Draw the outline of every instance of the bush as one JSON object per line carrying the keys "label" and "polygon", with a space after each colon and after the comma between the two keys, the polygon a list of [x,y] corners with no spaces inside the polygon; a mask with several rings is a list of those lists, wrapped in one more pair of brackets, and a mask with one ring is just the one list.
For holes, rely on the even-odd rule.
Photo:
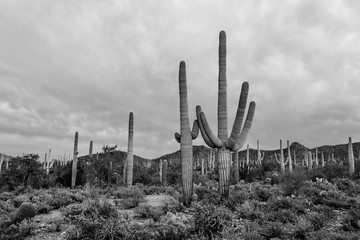
{"label": "bush", "polygon": [[216,206],[212,204],[196,204],[194,211],[194,221],[195,225],[194,229],[195,233],[199,236],[204,236],[212,240],[214,236],[219,234],[226,228],[230,227],[232,222],[233,217],[231,212],[227,208],[220,206]]}
{"label": "bush", "polygon": [[136,213],[140,215],[141,217],[146,218],[150,218],[154,220],[156,223],[160,218],[161,216],[165,214],[164,210],[162,208],[149,206],[150,205],[146,205],[144,206],[140,206],[140,207],[136,209]]}

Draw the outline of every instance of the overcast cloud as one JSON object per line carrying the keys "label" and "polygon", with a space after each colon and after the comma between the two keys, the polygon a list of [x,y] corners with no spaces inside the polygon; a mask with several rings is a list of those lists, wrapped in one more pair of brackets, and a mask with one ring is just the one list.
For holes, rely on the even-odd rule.
{"label": "overcast cloud", "polygon": [[[206,113],[214,132],[217,132],[217,116],[218,34],[223,29],[227,32],[228,64],[227,68],[228,84],[228,107],[229,129],[233,123],[242,82],[247,80],[250,85],[249,100],[256,101],[257,107],[253,124],[248,140],[249,147],[254,147],[258,138],[263,149],[278,148],[279,139],[297,141],[311,147],[327,144],[345,143],[350,135],[354,141],[360,141],[360,44],[360,1],[345,0],[231,1],[200,0],[190,1],[173,0],[165,1],[115,0],[103,1],[91,0],[35,1],[17,0],[0,0],[0,152],[7,154],[37,153],[42,157],[51,147],[54,158],[72,150],[75,131],[79,132],[79,155],[87,154],[90,140],[94,140],[94,152],[101,151],[102,146],[117,144],[120,150],[126,151],[127,141],[128,116],[130,111],[134,111],[135,123],[134,154],[149,158],[154,158],[179,149],[179,145],[174,139],[174,132],[179,131],[178,67],[181,60],[186,61],[191,122],[195,117],[195,105],[200,104]],[[200,137],[193,144],[205,144]]]}

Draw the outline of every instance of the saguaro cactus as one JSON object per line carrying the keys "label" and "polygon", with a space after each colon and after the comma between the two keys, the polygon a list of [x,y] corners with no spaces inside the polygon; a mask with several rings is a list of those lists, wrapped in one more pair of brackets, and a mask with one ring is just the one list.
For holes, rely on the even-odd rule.
{"label": "saguaro cactus", "polygon": [[2,168],[2,167],[4,159],[4,154],[0,153],[0,173]]}
{"label": "saguaro cactus", "polygon": [[280,140],[280,159],[278,159],[276,154],[275,152],[275,157],[276,161],[280,164],[280,170],[282,175],[286,174],[285,173],[285,167],[287,164],[289,160],[288,157],[286,161],[284,161],[284,157],[282,145],[282,140]]}
{"label": "saguaro cactus", "polygon": [[350,136],[349,138],[348,149],[348,153],[349,167],[349,171],[350,175],[354,175],[355,173],[354,155],[353,151],[352,140]]}
{"label": "saguaro cactus", "polygon": [[75,188],[76,182],[77,166],[77,162],[78,146],[78,132],[75,133],[74,146],[73,154],[72,171],[71,188]]}
{"label": "saguaro cactus", "polygon": [[202,111],[200,106],[196,106],[197,118],[202,136],[207,145],[212,148],[218,148],[217,154],[217,158],[219,166],[219,192],[224,198],[228,198],[229,190],[230,162],[230,151],[237,152],[244,145],[251,126],[255,110],[255,102],[251,102],[249,108],[246,120],[242,129],[242,125],[247,101],[247,97],[249,89],[249,84],[246,82],[243,83],[240,96],[239,103],[232,131],[229,138],[228,136],[227,119],[227,104],[226,55],[226,35],[224,31],[221,31],[219,37],[219,64],[218,87],[218,138],[214,135],[209,126],[204,112]]}
{"label": "saguaro cactus", "polygon": [[[180,143],[180,152],[182,175],[183,201],[185,206],[190,206],[193,189],[193,156],[192,133],[190,130],[190,125],[188,111],[187,85],[186,78],[186,66],[184,61],[181,61],[179,68],[179,85],[180,107],[180,133],[179,137]],[[197,126],[197,120],[196,123]]]}
{"label": "saguaro cactus", "polygon": [[168,164],[167,160],[163,160],[163,164],[162,177],[162,181],[164,186],[168,185],[167,184],[167,174]]}
{"label": "saguaro cactus", "polygon": [[129,117],[129,125],[128,140],[128,144],[127,163],[127,175],[126,173],[127,179],[126,184],[129,188],[132,184],[133,180],[133,144],[134,136],[133,138],[134,130],[134,117],[132,112],[130,112]]}
{"label": "saguaro cactus", "polygon": [[107,179],[108,185],[111,185],[111,182],[113,170],[113,166],[112,161],[109,161],[108,174]]}
{"label": "saguaro cactus", "polygon": [[161,183],[163,180],[163,163],[162,159],[159,159],[159,179]]}
{"label": "saguaro cactus", "polygon": [[91,139],[89,147],[89,157],[92,158],[93,152],[93,142]]}
{"label": "saguaro cactus", "polygon": [[259,145],[259,140],[257,140],[257,164],[260,165],[262,164],[262,161],[264,157],[264,152],[262,155],[261,153]]}
{"label": "saguaro cactus", "polygon": [[234,174],[235,182],[238,183],[239,181],[239,157],[238,152],[234,152],[234,158],[233,156],[234,162]]}
{"label": "saguaro cactus", "polygon": [[287,144],[288,156],[289,172],[290,173],[294,172],[293,171],[292,164],[291,152],[289,140],[287,140]]}

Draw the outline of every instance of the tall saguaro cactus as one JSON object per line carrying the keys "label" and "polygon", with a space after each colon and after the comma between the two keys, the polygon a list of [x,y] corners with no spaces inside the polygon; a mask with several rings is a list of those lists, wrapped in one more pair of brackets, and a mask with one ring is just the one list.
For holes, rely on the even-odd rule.
{"label": "tall saguaro cactus", "polygon": [[350,136],[349,138],[348,149],[348,153],[349,167],[349,171],[350,175],[354,175],[355,174],[355,170],[354,155],[353,151],[352,140]]}
{"label": "tall saguaro cactus", "polygon": [[76,184],[77,165],[77,161],[78,147],[78,132],[75,133],[74,146],[73,155],[72,170],[71,187],[72,188],[74,188]]}
{"label": "tall saguaro cactus", "polygon": [[230,164],[230,151],[236,152],[241,149],[245,142],[251,126],[255,111],[255,102],[250,102],[248,113],[243,127],[242,127],[249,89],[249,85],[247,82],[243,82],[240,96],[239,103],[233,127],[230,137],[228,137],[227,116],[227,90],[226,67],[226,55],[227,51],[226,46],[226,35],[224,31],[221,31],[219,35],[219,62],[218,91],[218,138],[214,135],[210,128],[205,115],[200,106],[196,106],[197,118],[201,133],[204,140],[207,145],[212,148],[218,148],[217,156],[219,167],[219,192],[224,198],[228,198],[229,190]]}
{"label": "tall saguaro cactus", "polygon": [[133,138],[134,130],[134,117],[132,112],[130,112],[129,117],[129,125],[128,140],[128,144],[127,163],[127,172],[126,177],[127,175],[126,183],[129,188],[132,184],[133,180],[133,144],[134,136]]}
{"label": "tall saguaro cactus", "polygon": [[193,189],[193,148],[192,141],[193,137],[190,128],[190,124],[188,110],[187,84],[186,79],[186,66],[184,61],[181,61],[179,68],[179,85],[180,107],[180,152],[182,175],[183,201],[185,206],[190,206]]}

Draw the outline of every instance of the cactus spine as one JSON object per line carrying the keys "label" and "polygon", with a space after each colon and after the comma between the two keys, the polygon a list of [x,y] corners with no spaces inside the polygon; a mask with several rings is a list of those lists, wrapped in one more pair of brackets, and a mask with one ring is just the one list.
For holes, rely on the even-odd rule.
{"label": "cactus spine", "polygon": [[349,138],[348,149],[348,153],[349,167],[349,171],[350,175],[354,175],[355,173],[354,155],[353,151],[352,140],[350,136]]}
{"label": "cactus spine", "polygon": [[128,146],[127,161],[126,159],[127,165],[126,184],[128,187],[132,186],[133,180],[133,142],[134,124],[134,117],[132,112],[130,112],[129,117],[129,123],[128,142]]}
{"label": "cactus spine", "polygon": [[76,182],[77,166],[77,162],[78,146],[78,132],[75,133],[74,146],[73,155],[72,170],[71,187],[71,188],[75,188]]}
{"label": "cactus spine", "polygon": [[182,174],[183,201],[185,206],[190,206],[193,189],[193,156],[192,135],[190,129],[190,124],[188,112],[187,82],[186,81],[186,66],[184,61],[181,61],[179,68],[179,85],[180,107],[180,136],[181,134],[180,143],[180,154]]}
{"label": "cactus spine", "polygon": [[197,118],[202,136],[207,145],[212,148],[218,148],[217,156],[219,167],[219,192],[223,198],[227,198],[229,193],[230,160],[230,151],[236,152],[241,149],[245,142],[251,126],[255,110],[255,102],[251,102],[249,108],[246,120],[243,127],[242,126],[246,107],[249,84],[246,82],[243,83],[240,96],[239,103],[232,131],[229,138],[228,136],[227,119],[227,100],[226,65],[226,35],[224,31],[221,31],[219,37],[219,64],[218,87],[218,138],[213,134],[207,122],[206,117],[200,106],[197,106]]}
{"label": "cactus spine", "polygon": [[89,149],[89,157],[92,158],[93,152],[93,142],[91,139]]}

